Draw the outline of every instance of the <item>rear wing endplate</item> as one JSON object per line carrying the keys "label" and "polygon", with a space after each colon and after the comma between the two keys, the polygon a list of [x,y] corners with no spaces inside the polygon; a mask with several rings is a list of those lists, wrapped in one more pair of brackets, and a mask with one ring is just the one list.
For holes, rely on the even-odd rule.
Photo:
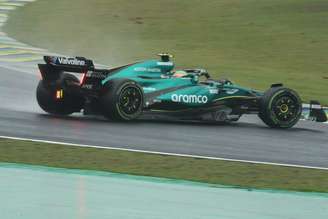
{"label": "rear wing endplate", "polygon": [[44,56],[44,60],[46,64],[40,64],[38,65],[42,78],[46,81],[53,81],[57,80],[60,76],[61,71],[62,72],[68,72],[84,74],[88,72],[90,70],[94,70],[94,65],[92,60],[87,59],[83,57],[71,57],[49,56]]}

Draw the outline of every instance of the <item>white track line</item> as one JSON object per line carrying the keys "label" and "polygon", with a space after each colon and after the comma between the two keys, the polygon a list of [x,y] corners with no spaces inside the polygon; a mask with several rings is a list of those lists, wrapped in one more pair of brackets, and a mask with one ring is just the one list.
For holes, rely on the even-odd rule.
{"label": "white track line", "polygon": [[217,157],[212,157],[196,155],[184,154],[171,153],[152,151],[140,150],[115,147],[111,147],[99,146],[82,144],[78,144],[62,142],[51,141],[36,139],[23,138],[6,136],[0,136],[0,138],[14,140],[26,141],[43,143],[52,144],[64,145],[78,147],[84,147],[102,149],[116,150],[132,152],[143,153],[153,154],[160,155],[174,156],[190,158],[197,158],[213,160],[229,161],[234,162],[239,162],[255,164],[260,164],[277,166],[288,167],[302,168],[311,169],[324,170],[328,170],[328,168],[324,167],[308,166],[282,163],[266,162],[247,160],[233,159]]}

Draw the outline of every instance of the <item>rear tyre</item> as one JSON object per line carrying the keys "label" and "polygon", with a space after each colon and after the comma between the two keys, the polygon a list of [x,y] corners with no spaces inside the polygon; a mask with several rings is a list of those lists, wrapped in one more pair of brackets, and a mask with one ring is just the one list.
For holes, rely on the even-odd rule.
{"label": "rear tyre", "polygon": [[301,116],[302,110],[302,104],[301,100],[299,96],[296,92],[291,89],[282,87],[274,87],[265,92],[261,100],[260,105],[260,109],[259,116],[264,123],[270,127],[275,128],[290,128],[294,126],[299,120]]}
{"label": "rear tyre", "polygon": [[[83,108],[84,102],[84,98],[79,94],[67,85],[70,84],[79,83],[79,80],[75,76],[68,74],[63,74],[59,80],[53,84],[46,83],[44,80],[40,80],[37,89],[36,93],[37,101],[40,107],[46,112],[51,114],[60,115],[67,115],[71,114],[75,112],[79,112]],[[57,92],[63,92],[58,94],[60,96],[57,96]]]}
{"label": "rear tyre", "polygon": [[104,116],[111,120],[128,121],[133,120],[139,117],[142,113],[144,100],[143,91],[141,87],[134,81],[127,79],[117,79],[107,82],[105,92],[101,99],[102,104],[104,109]]}

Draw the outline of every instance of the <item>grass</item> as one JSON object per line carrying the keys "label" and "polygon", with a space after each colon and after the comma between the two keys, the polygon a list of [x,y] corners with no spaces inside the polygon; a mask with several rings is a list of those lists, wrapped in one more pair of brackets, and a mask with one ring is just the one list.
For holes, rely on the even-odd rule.
{"label": "grass", "polygon": [[237,186],[249,188],[272,189],[278,189],[315,192],[328,192],[328,171],[310,169],[286,167],[258,164],[252,164],[214,160],[178,157],[112,150],[91,148],[84,148],[71,146],[39,143],[26,141],[20,141],[0,139],[0,162],[7,162],[31,164],[65,168],[108,171],[137,175],[161,177],[176,179],[181,179],[216,184]]}
{"label": "grass", "polygon": [[328,106],[328,60],[327,56],[328,46],[328,0],[209,0],[205,1],[197,0],[143,0],[137,1],[117,0],[81,0],[44,0],[29,4],[13,12],[4,30],[12,36],[21,41],[56,52],[71,55],[81,55],[96,59],[99,64],[118,65],[141,59],[150,58],[155,54],[162,51],[168,51],[176,55],[176,62],[179,67],[205,67],[217,77],[227,77],[243,85],[259,89],[267,89],[272,82],[282,82],[300,92],[303,100],[317,99]]}

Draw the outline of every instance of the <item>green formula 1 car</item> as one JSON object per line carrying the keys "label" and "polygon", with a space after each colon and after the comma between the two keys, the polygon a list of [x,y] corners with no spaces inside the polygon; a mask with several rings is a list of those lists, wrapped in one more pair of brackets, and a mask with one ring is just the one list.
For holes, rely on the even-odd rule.
{"label": "green formula 1 car", "polygon": [[159,54],[160,60],[149,60],[130,64],[111,69],[102,69],[96,68],[91,60],[81,57],[72,58],[49,56],[44,57],[46,64],[38,64],[43,79],[39,82],[37,90],[37,99],[40,106],[44,111],[53,114],[66,115],[83,110],[84,114],[101,114],[110,119],[127,121],[136,119],[144,113],[149,112],[161,113],[183,119],[225,121],[236,121],[244,114],[256,114],[269,126],[275,128],[289,128],[295,125],[300,119],[302,110],[302,103],[298,93],[280,84],[273,84],[267,91],[263,92],[241,87],[228,80],[213,80],[205,69],[194,69],[174,70],[174,65],[169,54]]}

